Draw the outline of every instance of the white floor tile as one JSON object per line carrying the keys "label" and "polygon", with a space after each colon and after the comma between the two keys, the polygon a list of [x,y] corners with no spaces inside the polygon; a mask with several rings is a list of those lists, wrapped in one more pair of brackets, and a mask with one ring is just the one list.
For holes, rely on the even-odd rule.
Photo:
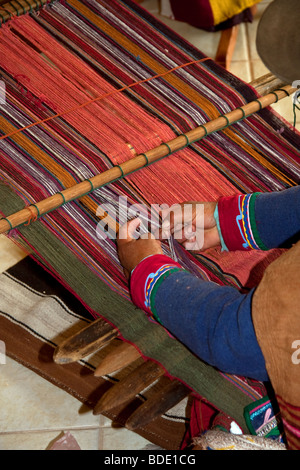
{"label": "white floor tile", "polygon": [[102,430],[103,436],[102,440],[103,450],[142,450],[149,442],[142,437],[135,433],[131,432],[124,428],[103,428]]}
{"label": "white floor tile", "polygon": [[[35,451],[50,450],[54,442],[64,434],[64,430],[50,431],[45,431],[41,430],[36,432],[25,432],[0,434],[0,450],[28,450]],[[98,450],[99,434],[99,429],[87,429],[73,430],[70,431],[76,440],[81,450]]]}
{"label": "white floor tile", "polygon": [[10,433],[16,431],[31,431],[46,430],[48,431],[67,428],[99,427],[99,417],[92,414],[92,410],[82,405],[78,400],[59,388],[42,378],[32,371],[21,365],[9,358],[6,358],[6,364],[0,365],[0,433]]}
{"label": "white floor tile", "polygon": [[252,77],[251,72],[249,61],[232,61],[229,69],[231,73],[237,76],[242,80],[247,83],[249,83],[252,81]]}

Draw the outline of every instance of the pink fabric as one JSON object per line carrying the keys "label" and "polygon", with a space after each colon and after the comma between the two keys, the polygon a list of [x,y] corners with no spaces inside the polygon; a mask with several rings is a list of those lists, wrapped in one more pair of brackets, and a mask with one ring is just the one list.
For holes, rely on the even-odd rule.
{"label": "pink fabric", "polygon": [[195,397],[192,402],[190,420],[189,427],[182,443],[181,449],[184,449],[188,447],[192,444],[194,438],[198,437],[204,432],[211,428],[211,425],[214,417],[218,412],[213,406],[199,398],[200,397]]}

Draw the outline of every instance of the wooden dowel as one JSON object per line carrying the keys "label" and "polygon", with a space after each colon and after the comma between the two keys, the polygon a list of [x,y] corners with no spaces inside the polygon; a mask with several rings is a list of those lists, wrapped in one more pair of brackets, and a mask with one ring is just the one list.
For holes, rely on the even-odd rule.
{"label": "wooden dowel", "polygon": [[257,93],[261,95],[265,95],[272,92],[279,88],[282,88],[287,85],[287,83],[282,81],[282,80],[275,76],[271,73],[266,73],[268,74],[263,75],[249,83],[257,92]]}
{"label": "wooden dowel", "polygon": [[110,341],[118,336],[119,332],[102,319],[97,319],[77,333],[66,340],[60,345],[56,349],[54,353],[54,362],[58,364],[63,364],[76,362],[93,353],[94,353]]}
{"label": "wooden dowel", "polygon": [[229,70],[232,58],[235,48],[240,27],[240,25],[235,25],[227,29],[223,29],[221,32],[221,36],[218,47],[215,59],[216,63],[221,65]]}
{"label": "wooden dowel", "polygon": [[185,398],[191,393],[191,390],[183,384],[177,380],[169,380],[169,383],[163,387],[138,408],[130,417],[127,421],[125,425],[127,429],[134,431],[137,429],[147,425],[152,421],[161,416]]}
{"label": "wooden dowel", "polygon": [[0,25],[5,23],[15,16],[18,16],[29,12],[38,11],[42,7],[48,3],[51,3],[47,0],[19,0],[16,2],[9,2],[3,3],[0,7]]}
{"label": "wooden dowel", "polygon": [[250,116],[262,109],[295,92],[296,89],[288,85],[283,88],[261,97],[260,98],[187,132],[155,148],[133,158],[104,172],[64,190],[58,193],[19,211],[5,218],[0,220],[0,234],[8,231],[14,228],[28,223],[43,215],[60,207],[65,203],[80,198],[96,189],[100,188],[137,170],[142,168],[178,151],[187,145],[195,142],[214,132],[222,130],[238,121]]}
{"label": "wooden dowel", "polygon": [[139,393],[152,384],[165,373],[164,369],[157,363],[149,360],[143,363],[133,371],[124,379],[115,385],[103,395],[93,410],[93,414],[97,415],[103,413],[126,403],[135,397]]}
{"label": "wooden dowel", "polygon": [[103,359],[96,369],[94,373],[95,376],[98,377],[111,374],[129,365],[142,356],[140,354],[135,347],[130,344],[123,341],[117,341],[121,344],[116,344],[112,351]]}

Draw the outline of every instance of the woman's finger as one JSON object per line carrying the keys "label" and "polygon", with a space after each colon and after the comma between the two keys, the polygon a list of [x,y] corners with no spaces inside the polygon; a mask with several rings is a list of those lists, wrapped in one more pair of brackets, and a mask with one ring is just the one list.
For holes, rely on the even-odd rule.
{"label": "woman's finger", "polygon": [[139,238],[138,229],[140,227],[141,221],[138,217],[134,219],[121,226],[118,233],[118,242],[119,246],[120,244],[130,242]]}
{"label": "woman's finger", "polygon": [[167,235],[171,233],[173,230],[175,226],[182,225],[182,208],[180,204],[175,204],[170,207],[166,209],[163,209],[161,213],[162,215],[162,232]]}
{"label": "woman's finger", "polygon": [[173,236],[179,243],[183,243],[184,241],[188,240],[196,235],[196,229],[194,225],[193,224],[189,224],[187,225],[178,229],[174,231]]}

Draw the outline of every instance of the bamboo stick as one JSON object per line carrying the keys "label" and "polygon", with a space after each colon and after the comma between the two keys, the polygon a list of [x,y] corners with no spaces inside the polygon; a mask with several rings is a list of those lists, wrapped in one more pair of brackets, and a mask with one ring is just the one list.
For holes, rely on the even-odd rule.
{"label": "bamboo stick", "polygon": [[103,413],[119,406],[123,405],[135,397],[139,393],[152,384],[165,373],[164,369],[157,363],[150,360],[145,362],[144,362],[121,381],[108,390],[101,398],[96,405],[92,414],[97,415]]}
{"label": "bamboo stick", "polygon": [[161,416],[185,398],[191,393],[191,390],[183,384],[177,380],[169,380],[168,383],[165,385],[152,396],[135,411],[126,422],[125,427],[130,430],[134,431],[137,429],[147,425],[152,421]]}
{"label": "bamboo stick", "polygon": [[262,109],[294,93],[296,89],[289,85],[287,85],[228,113],[195,128],[185,133],[142,154],[136,156],[125,162],[91,178],[75,185],[15,213],[7,217],[0,220],[0,234],[22,225],[27,224],[48,213],[60,207],[64,204],[82,197],[87,194],[114,181],[122,178],[138,170],[178,151],[186,146],[199,140],[214,132],[220,131],[235,123],[252,115]]}
{"label": "bamboo stick", "polygon": [[111,374],[129,365],[142,356],[140,354],[135,347],[130,344],[123,341],[115,340],[121,344],[116,344],[116,346],[100,363],[97,367],[94,373],[95,376],[98,377]]}
{"label": "bamboo stick", "polygon": [[115,329],[101,318],[99,318],[66,340],[60,345],[56,349],[54,352],[54,362],[58,364],[63,364],[76,362],[93,353],[100,349],[103,346],[119,335],[118,330]]}
{"label": "bamboo stick", "polygon": [[42,7],[47,4],[52,2],[49,0],[19,0],[16,2],[9,2],[3,3],[0,7],[0,25],[5,23],[16,16],[19,16],[23,14],[30,13],[34,11],[38,11]]}

